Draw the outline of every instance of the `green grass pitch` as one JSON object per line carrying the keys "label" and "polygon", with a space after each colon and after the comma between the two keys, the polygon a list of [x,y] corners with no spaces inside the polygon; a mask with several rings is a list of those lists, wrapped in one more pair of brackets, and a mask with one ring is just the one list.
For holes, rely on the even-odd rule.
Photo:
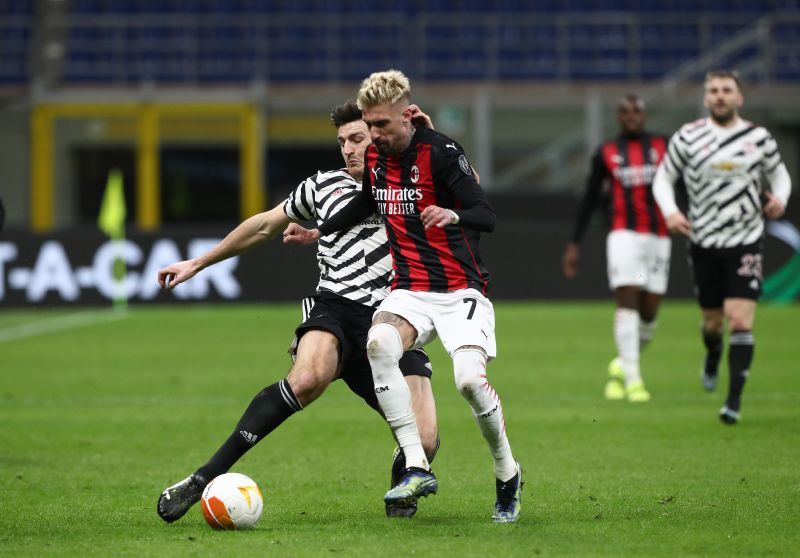
{"label": "green grass pitch", "polygon": [[596,556],[690,556],[797,555],[800,543],[800,306],[760,306],[756,323],[756,357],[744,399],[742,424],[728,428],[716,418],[727,388],[727,366],[717,394],[705,394],[700,387],[699,312],[692,302],[666,301],[652,346],[642,356],[643,375],[654,399],[648,404],[604,401],[602,395],[607,363],[613,355],[611,303],[497,303],[498,359],[489,366],[489,379],[503,399],[510,441],[524,469],[523,515],[516,525],[493,525],[490,516],[495,493],[491,460],[468,406],[455,391],[449,360],[437,342],[431,347],[442,447],[434,467],[440,481],[439,495],[423,500],[413,520],[385,519],[382,501],[393,444],[385,423],[338,382],[304,412],[294,415],[233,468],[255,478],[265,494],[265,512],[255,531],[217,533],[206,526],[197,507],[176,524],[166,525],[154,513],[158,493],[202,464],[229,433],[253,394],[284,376],[290,365],[285,351],[300,314],[296,305],[134,308],[122,319],[105,321],[99,311],[0,312],[0,555],[19,556]]}

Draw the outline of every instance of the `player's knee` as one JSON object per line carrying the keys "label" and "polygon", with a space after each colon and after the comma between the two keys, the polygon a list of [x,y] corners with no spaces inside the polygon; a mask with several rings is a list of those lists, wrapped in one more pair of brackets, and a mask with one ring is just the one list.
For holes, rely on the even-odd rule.
{"label": "player's knee", "polygon": [[711,332],[718,332],[721,334],[723,330],[724,320],[724,316],[722,312],[708,312],[704,314],[703,321],[703,327],[704,331]]}
{"label": "player's knee", "polygon": [[454,376],[457,389],[466,399],[471,400],[481,391],[486,383],[486,355],[480,349],[459,349],[453,354],[454,372]]}
{"label": "player's knee", "polygon": [[730,331],[746,331],[752,329],[752,325],[753,319],[748,315],[744,314],[734,313],[728,317]]}
{"label": "player's knee", "polygon": [[370,358],[386,356],[393,357],[398,361],[402,357],[403,351],[402,341],[399,332],[393,325],[386,323],[381,323],[373,326],[369,331],[367,342],[367,353]]}
{"label": "player's knee", "polygon": [[295,396],[304,407],[318,398],[325,390],[334,378],[335,374],[322,374],[310,368],[300,368],[296,365],[292,367],[287,380]]}

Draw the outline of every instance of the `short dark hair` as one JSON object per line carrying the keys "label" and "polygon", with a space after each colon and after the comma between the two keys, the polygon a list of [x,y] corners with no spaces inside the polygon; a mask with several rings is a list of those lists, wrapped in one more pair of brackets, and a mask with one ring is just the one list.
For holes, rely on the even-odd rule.
{"label": "short dark hair", "polygon": [[362,113],[355,101],[349,99],[348,101],[333,108],[330,116],[332,124],[338,129],[342,125],[362,119]]}
{"label": "short dark hair", "polygon": [[736,70],[721,69],[718,69],[707,72],[705,76],[704,82],[708,82],[712,79],[719,78],[728,78],[734,80],[740,92],[742,92],[742,85],[739,74]]}

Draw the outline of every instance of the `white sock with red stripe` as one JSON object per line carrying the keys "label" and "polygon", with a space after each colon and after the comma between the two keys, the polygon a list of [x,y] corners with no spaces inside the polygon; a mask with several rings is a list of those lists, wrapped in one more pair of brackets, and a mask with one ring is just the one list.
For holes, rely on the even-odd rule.
{"label": "white sock with red stripe", "polygon": [[453,353],[454,372],[456,385],[459,391],[470,404],[484,438],[487,442],[494,459],[495,475],[499,480],[505,482],[517,474],[516,462],[513,457],[505,430],[504,417],[500,398],[488,382],[486,376],[486,356],[481,350],[467,349],[460,349]]}
{"label": "white sock with red stripe", "polygon": [[636,310],[625,308],[618,308],[615,313],[614,334],[621,365],[625,376],[625,385],[628,386],[633,383],[641,380],[639,362],[639,315]]}
{"label": "white sock with red stripe", "polygon": [[382,323],[374,326],[368,331],[367,352],[372,371],[377,399],[387,421],[392,429],[396,439],[405,454],[406,467],[417,467],[428,470],[430,467],[424,451],[412,407],[411,393],[399,367],[398,363],[403,354],[402,340],[396,328],[388,323]]}
{"label": "white sock with red stripe", "polygon": [[639,330],[639,348],[640,354],[649,344],[653,337],[655,328],[657,323],[655,319],[649,322],[640,319]]}

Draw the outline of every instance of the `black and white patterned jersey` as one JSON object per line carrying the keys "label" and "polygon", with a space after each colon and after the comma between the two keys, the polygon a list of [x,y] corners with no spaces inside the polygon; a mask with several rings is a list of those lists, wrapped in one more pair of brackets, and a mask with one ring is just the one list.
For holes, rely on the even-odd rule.
{"label": "black and white patterned jersey", "polygon": [[677,210],[673,186],[681,175],[686,185],[689,203],[687,216],[691,224],[691,242],[705,248],[720,248],[738,246],[758,241],[764,234],[762,199],[765,178],[772,190],[785,204],[789,197],[791,183],[774,139],[766,129],[741,119],[732,127],[724,128],[717,125],[708,117],[684,125],[670,139],[667,153],[659,167],[654,180],[654,195],[664,216],[668,217]]}
{"label": "black and white patterned jersey", "polygon": [[[373,215],[353,227],[319,238],[317,256],[320,278],[317,291],[329,291],[359,303],[375,307],[388,295],[392,266],[388,241],[383,221],[378,215]],[[361,184],[356,182],[344,169],[330,171],[321,171],[303,181],[289,196],[284,203],[284,211],[290,218],[301,221],[314,219],[319,226],[341,209],[361,188]]]}

